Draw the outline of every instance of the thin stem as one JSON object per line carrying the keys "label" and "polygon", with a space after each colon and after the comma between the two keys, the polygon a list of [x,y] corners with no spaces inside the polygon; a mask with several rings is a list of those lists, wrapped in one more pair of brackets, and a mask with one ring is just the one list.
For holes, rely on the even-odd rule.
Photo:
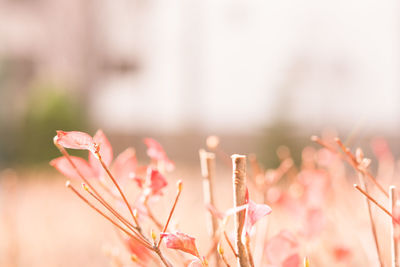
{"label": "thin stem", "polygon": [[[167,229],[173,213],[174,211],[179,198],[182,190],[182,183],[180,180],[178,183],[178,189],[176,197],[174,203],[170,212],[166,223],[164,227],[162,232],[165,233]],[[158,250],[159,248],[162,240],[164,236],[161,236],[157,246]]]}
{"label": "thin stem", "polygon": [[[396,230],[398,226],[395,224],[393,220],[391,222],[391,241],[392,267],[398,267],[400,266],[399,262],[398,253],[398,243],[396,239]],[[397,198],[397,194],[396,187],[394,186],[390,186],[389,191],[390,201],[391,213],[393,214],[396,204]]]}
{"label": "thin stem", "polygon": [[[201,172],[203,177],[203,196],[205,206],[210,205],[215,206],[213,186],[215,177],[215,154],[204,151],[202,148],[199,152],[201,168]],[[218,221],[216,217],[211,214],[207,214],[208,231],[211,238],[213,239],[216,235],[218,227]],[[217,251],[215,251],[215,266],[217,267],[220,265],[219,258]]]}
{"label": "thin stem", "polygon": [[224,254],[224,250],[221,245],[222,244],[218,244],[218,246],[217,251],[220,257],[224,263],[226,267],[230,267],[230,265],[227,260]]}
{"label": "thin stem", "polygon": [[[368,212],[370,222],[371,230],[371,231],[373,235],[375,245],[380,266],[383,266],[383,262],[380,249],[375,222],[372,214],[371,205],[368,199],[366,199],[366,201]],[[367,194],[368,192],[368,187],[364,180],[364,176],[360,173],[358,175],[360,183],[360,184],[364,189]]]}
{"label": "thin stem", "polygon": [[238,258],[239,256],[235,250],[235,249],[228,236],[226,231],[224,231],[224,235],[225,239],[232,251],[235,257]]}
{"label": "thin stem", "polygon": [[159,257],[163,263],[166,267],[172,267],[172,265],[163,255],[160,249],[159,248],[159,247],[154,246],[153,248],[155,252]]}
{"label": "thin stem", "polygon": [[101,196],[91,184],[83,175],[79,170],[75,164],[72,160],[69,154],[65,148],[61,146],[55,141],[54,144],[65,157],[67,160],[71,165],[76,172],[84,182],[100,199],[104,199]]}
{"label": "thin stem", "polygon": [[110,178],[118,190],[125,203],[128,208],[131,215],[137,227],[139,232],[141,232],[138,220],[137,219],[133,212],[131,207],[125,196],[120,187],[111,173],[109,169],[106,165],[102,159],[101,155],[100,154],[98,150],[96,153],[96,154],[103,168],[107,173]]}
{"label": "thin stem", "polygon": [[356,184],[355,183],[354,187],[370,200],[372,202],[393,219],[393,221],[400,225],[400,222],[385,208],[380,204],[372,197],[366,192],[362,189]]}
{"label": "thin stem", "polygon": [[148,217],[150,218],[160,231],[163,227],[162,224],[156,219],[150,208],[148,204],[148,197],[147,195],[144,201],[144,205],[146,209]]}
{"label": "thin stem", "polygon": [[[234,207],[238,207],[246,204],[246,156],[236,154],[232,155],[233,173],[232,179],[233,181],[233,197]],[[247,253],[244,245],[242,241],[242,236],[245,220],[245,210],[243,210],[234,214],[235,220],[235,247],[238,253],[237,264],[241,267],[249,267],[249,261]]]}
{"label": "thin stem", "polygon": [[335,138],[336,143],[340,146],[343,151],[348,157],[349,158],[349,162],[356,170],[357,171],[368,177],[386,197],[389,197],[389,195],[386,191],[380,184],[376,179],[377,178],[373,177],[371,173],[364,169],[359,167],[359,163],[357,161],[356,157],[351,153],[350,149],[345,146],[341,141],[339,138]]}
{"label": "thin stem", "polygon": [[142,234],[138,232],[136,228],[125,218],[120,214],[113,208],[107,203],[100,199],[84,184],[83,183],[83,188],[94,198],[99,202],[116,217],[127,227],[140,238],[147,242],[147,241]]}
{"label": "thin stem", "polygon": [[105,218],[130,237],[140,243],[147,248],[151,250],[153,250],[152,246],[148,242],[144,242],[140,239],[128,231],[117,223],[111,218],[105,214],[97,208],[90,202],[84,197],[71,185],[69,181],[67,181],[66,186],[68,188],[73,192],[82,200],[89,206]]}

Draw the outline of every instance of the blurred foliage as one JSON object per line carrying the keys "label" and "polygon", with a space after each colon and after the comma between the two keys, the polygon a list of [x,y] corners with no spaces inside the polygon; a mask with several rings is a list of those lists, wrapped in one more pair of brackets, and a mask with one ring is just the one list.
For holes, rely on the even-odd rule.
{"label": "blurred foliage", "polygon": [[261,150],[259,153],[259,159],[265,167],[270,168],[276,168],[280,165],[280,160],[277,154],[278,147],[285,146],[290,149],[290,153],[296,165],[299,166],[301,162],[301,152],[304,147],[309,139],[304,135],[299,135],[299,130],[297,126],[289,122],[285,121],[278,121],[266,128],[265,133],[264,141],[260,145]]}
{"label": "blurred foliage", "polygon": [[54,146],[52,141],[57,129],[70,130],[88,130],[86,111],[77,99],[62,88],[55,85],[41,83],[33,87],[29,90],[24,109],[17,123],[2,123],[2,130],[0,133],[0,147],[3,157],[2,162],[8,164],[12,163],[23,164],[44,163],[55,157],[60,155]]}

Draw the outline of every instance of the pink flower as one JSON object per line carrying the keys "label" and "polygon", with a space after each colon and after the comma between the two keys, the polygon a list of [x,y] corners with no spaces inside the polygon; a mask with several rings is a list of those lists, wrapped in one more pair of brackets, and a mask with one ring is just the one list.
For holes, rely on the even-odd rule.
{"label": "pink flower", "polygon": [[251,231],[253,227],[257,222],[259,220],[272,212],[272,210],[268,205],[264,204],[257,204],[251,200],[250,199],[247,205],[246,213],[245,228],[247,233],[250,234]]}
{"label": "pink flower", "polygon": [[160,235],[163,237],[166,244],[167,248],[175,249],[183,251],[199,258],[199,255],[198,250],[195,243],[195,238],[188,235],[184,233],[179,232],[175,232],[175,234],[169,233],[161,233]]}
{"label": "pink flower", "polygon": [[281,267],[298,267],[300,262],[299,253],[298,255],[299,246],[297,241],[294,235],[289,232],[284,230],[270,239],[266,245],[265,252],[267,260],[274,266]]}
{"label": "pink flower", "polygon": [[[79,149],[90,149],[91,146],[98,146],[99,152],[104,163],[109,167],[113,159],[113,153],[112,148],[105,134],[99,129],[93,139],[88,134],[79,132],[68,132],[58,131],[57,142],[65,147]],[[135,174],[137,167],[137,163],[136,156],[132,148],[128,148],[118,156],[111,168],[116,178],[121,179],[129,178],[138,179]],[[86,178],[100,178],[104,173],[102,166],[95,157],[93,153],[89,153],[89,162],[79,157],[70,156],[71,160],[76,166],[79,171]],[[78,174],[66,157],[60,157],[51,161],[50,164],[67,177],[80,179]]]}
{"label": "pink flower", "polygon": [[64,147],[65,148],[75,149],[88,150],[94,153],[95,153],[96,149],[95,148],[95,144],[91,136],[86,133],[77,131],[73,131],[67,132],[59,130],[58,130],[56,135],[54,139],[56,143]]}
{"label": "pink flower", "polygon": [[162,195],[162,189],[168,185],[168,183],[165,177],[157,170],[150,167],[147,170],[147,174],[145,184],[146,189],[145,191],[145,195],[150,195],[154,196],[158,195]]}
{"label": "pink flower", "polygon": [[147,153],[149,157],[153,160],[164,163],[167,171],[172,171],[174,168],[174,163],[167,157],[166,153],[162,147],[158,142],[151,138],[145,138],[144,141],[147,147]]}

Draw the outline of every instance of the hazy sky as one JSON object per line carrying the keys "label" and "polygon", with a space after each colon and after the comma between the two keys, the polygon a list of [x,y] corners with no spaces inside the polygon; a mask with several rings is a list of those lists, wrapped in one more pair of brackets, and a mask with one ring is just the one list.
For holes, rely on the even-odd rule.
{"label": "hazy sky", "polygon": [[129,25],[127,18],[131,13],[122,6],[113,8],[107,7],[106,14],[114,12],[113,21],[108,27],[110,46],[124,51],[131,46],[142,63],[142,70],[136,75],[116,75],[104,77],[99,82],[92,110],[105,110],[97,118],[111,128],[127,131],[146,130],[172,132],[195,126],[202,130],[220,132],[237,131],[242,132],[255,131],[281,115],[287,116],[297,123],[315,126],[333,125],[350,127],[361,122],[381,128],[394,129],[400,121],[400,109],[398,104],[400,91],[399,75],[400,69],[400,9],[397,1],[363,1],[359,0],[331,1],[308,0],[302,1],[176,1],[155,1]]}

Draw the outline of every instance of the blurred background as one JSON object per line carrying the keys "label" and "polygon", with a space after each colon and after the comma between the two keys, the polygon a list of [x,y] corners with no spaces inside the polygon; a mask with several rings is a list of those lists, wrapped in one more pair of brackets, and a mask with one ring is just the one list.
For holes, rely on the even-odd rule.
{"label": "blurred background", "polygon": [[[0,170],[3,183],[3,197],[10,190],[23,190],[12,195],[14,205],[21,204],[14,219],[18,222],[15,231],[21,228],[35,231],[26,215],[33,200],[29,196],[43,197],[34,204],[38,207],[49,205],[48,200],[53,197],[63,197],[63,179],[55,179],[56,173],[48,167],[48,161],[60,154],[51,143],[56,129],[85,131],[93,135],[98,128],[104,129],[116,152],[133,145],[142,159],[146,156],[142,138],[148,136],[156,138],[165,148],[171,158],[189,179],[201,177],[197,150],[205,145],[205,138],[211,134],[218,135],[227,154],[255,152],[265,167],[277,167],[279,162],[275,152],[279,145],[288,145],[295,160],[300,158],[300,149],[310,143],[309,136],[326,130],[335,131],[351,145],[366,143],[374,136],[383,136],[389,141],[394,152],[398,152],[400,121],[400,3],[394,0],[382,1],[358,0],[320,1],[316,0],[250,1],[238,0],[206,1],[85,0],[0,0]],[[60,200],[43,215],[55,232],[65,231],[59,221],[52,222],[54,214],[61,207],[72,214],[83,208],[74,202],[76,209]],[[7,266],[36,266],[41,260],[25,256],[22,247],[30,247],[40,240],[35,235],[28,245],[15,244],[15,262]],[[73,225],[90,236],[81,245],[95,255],[99,254],[100,236],[86,232],[90,224],[77,226],[75,217],[62,225]],[[49,238],[40,255],[49,258],[57,249]],[[76,262],[62,265],[56,258],[47,266],[77,266]],[[70,241],[58,241],[65,243],[63,249],[74,255],[77,250],[64,248]],[[9,206],[11,200],[3,198],[1,204]],[[37,221],[37,227],[43,229],[42,218]],[[101,256],[94,266],[109,266],[101,263]],[[82,218],[94,216],[85,213]],[[65,199],[73,198],[67,193]]]}

